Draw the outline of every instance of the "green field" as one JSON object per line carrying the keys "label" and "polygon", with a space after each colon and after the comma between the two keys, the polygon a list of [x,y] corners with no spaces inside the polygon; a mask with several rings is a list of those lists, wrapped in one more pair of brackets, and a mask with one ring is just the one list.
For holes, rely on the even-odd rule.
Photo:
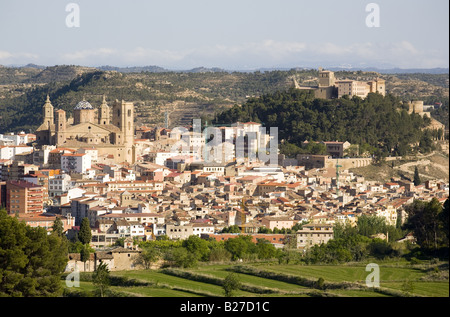
{"label": "green field", "polygon": [[[408,264],[398,263],[394,265],[389,263],[379,264],[380,271],[380,289],[374,290],[365,286],[366,278],[370,272],[365,270],[365,264],[345,265],[302,265],[266,263],[243,264],[251,270],[237,272],[237,268],[234,264],[222,265],[200,265],[196,268],[170,271],[158,270],[127,271],[111,272],[111,276],[122,277],[132,280],[147,283],[147,286],[110,286],[111,291],[122,296],[133,297],[223,297],[223,289],[220,283],[233,270],[243,286],[235,293],[235,297],[299,297],[322,296],[357,297],[390,297],[395,296],[442,297],[449,297],[448,265],[444,267],[443,277],[437,278],[431,278],[432,267],[426,264],[414,267]],[[314,286],[308,286],[296,281],[316,281],[321,277],[327,285],[333,285],[325,288],[318,288]],[[91,282],[82,282],[79,289],[88,292],[95,288]]]}

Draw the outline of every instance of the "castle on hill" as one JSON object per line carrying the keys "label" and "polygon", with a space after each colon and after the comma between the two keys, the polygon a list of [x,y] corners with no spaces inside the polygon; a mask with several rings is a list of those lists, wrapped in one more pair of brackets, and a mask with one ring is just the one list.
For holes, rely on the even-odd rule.
{"label": "castle on hill", "polygon": [[368,81],[360,81],[347,79],[339,80],[336,79],[333,71],[330,71],[319,68],[319,82],[318,86],[302,86],[298,84],[294,77],[293,80],[293,87],[297,89],[308,90],[313,90],[316,98],[326,99],[341,98],[346,95],[350,97],[355,96],[361,97],[363,100],[369,93],[373,93],[377,92],[384,96],[386,92],[385,87],[385,80],[380,78]]}

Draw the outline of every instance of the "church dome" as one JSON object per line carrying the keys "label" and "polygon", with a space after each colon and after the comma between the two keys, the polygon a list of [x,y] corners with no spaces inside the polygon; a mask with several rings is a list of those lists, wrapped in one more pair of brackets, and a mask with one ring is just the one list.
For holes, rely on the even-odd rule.
{"label": "church dome", "polygon": [[94,109],[92,105],[88,102],[84,100],[82,101],[81,101],[75,106],[74,110],[87,109]]}

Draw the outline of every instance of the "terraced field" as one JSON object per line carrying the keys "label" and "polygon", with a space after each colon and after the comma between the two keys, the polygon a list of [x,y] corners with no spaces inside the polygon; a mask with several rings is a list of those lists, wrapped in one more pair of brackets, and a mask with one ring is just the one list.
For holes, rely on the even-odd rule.
{"label": "terraced field", "polygon": [[[319,296],[352,297],[395,297],[406,296],[429,297],[449,297],[448,264],[443,263],[432,265],[412,266],[408,264],[380,264],[380,288],[376,289],[368,288],[364,283],[369,273],[363,264],[333,266],[329,265],[279,265],[275,263],[258,264],[259,263],[240,265],[201,265],[194,269],[177,269],[111,272],[111,276],[124,278],[140,282],[140,286],[111,286],[111,290],[116,294],[127,297],[224,297],[222,283],[227,275],[234,271],[242,287],[235,293],[235,297],[315,297]],[[93,285],[89,282],[82,282],[80,288],[89,292],[93,290]],[[440,278],[431,278],[430,272],[435,272],[441,270]],[[324,287],[320,287],[316,282],[319,278],[323,279]]]}

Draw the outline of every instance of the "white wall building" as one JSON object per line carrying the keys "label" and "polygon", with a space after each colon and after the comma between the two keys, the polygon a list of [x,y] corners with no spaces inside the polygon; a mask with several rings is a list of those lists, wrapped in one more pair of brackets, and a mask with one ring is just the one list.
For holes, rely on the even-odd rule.
{"label": "white wall building", "polygon": [[28,134],[23,133],[25,132],[21,132],[17,135],[13,134],[15,133],[5,134],[0,134],[0,145],[17,145],[26,144],[29,142],[28,138]]}
{"label": "white wall building", "polygon": [[90,157],[91,155],[91,162],[97,162],[98,160],[98,149],[94,148],[81,148],[77,150],[77,153],[88,154]]}
{"label": "white wall building", "polygon": [[51,179],[49,181],[48,189],[49,193],[49,197],[53,197],[62,195],[62,194],[66,193],[72,188],[71,181],[72,179],[70,175],[65,173],[61,173],[63,174],[56,175]]}
{"label": "white wall building", "polygon": [[16,155],[17,155],[29,152],[33,152],[33,147],[24,145],[11,145],[7,146],[0,146],[0,160],[14,160]]}
{"label": "white wall building", "polygon": [[77,173],[81,174],[86,173],[87,170],[91,168],[91,156],[87,154],[77,153],[75,154],[65,154],[61,156],[61,168],[64,172],[69,173]]}

